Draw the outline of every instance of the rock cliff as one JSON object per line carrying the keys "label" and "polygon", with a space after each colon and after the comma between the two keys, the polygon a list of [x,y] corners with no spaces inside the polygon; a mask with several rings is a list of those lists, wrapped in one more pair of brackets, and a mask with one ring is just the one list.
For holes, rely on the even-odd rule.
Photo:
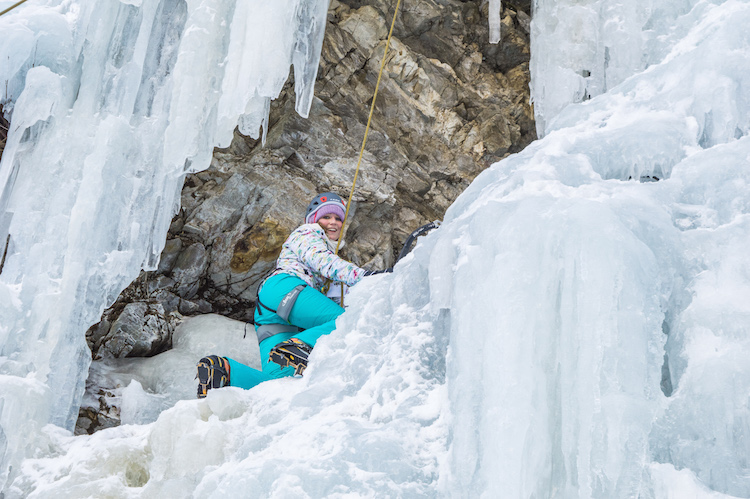
{"label": "rock cliff", "polygon": [[[236,133],[230,148],[216,150],[210,169],[185,178],[180,210],[171,226],[158,270],[142,273],[87,334],[94,359],[154,355],[169,347],[171,330],[181,316],[213,312],[249,322],[252,305],[259,280],[270,270],[287,235],[302,222],[307,202],[319,192],[332,191],[348,197],[360,149],[395,3],[376,0],[332,0],[310,118],[303,119],[294,112],[294,88],[292,77],[271,108],[265,142]],[[487,1],[430,0],[402,3],[387,58],[345,235],[347,244],[341,255],[363,267],[376,269],[392,265],[408,234],[421,225],[442,217],[448,206],[485,167],[521,149],[536,138],[529,92],[529,2],[504,2],[501,43],[488,44]],[[78,431],[90,431],[102,423],[89,407]],[[103,388],[92,384],[88,389],[104,393]]]}

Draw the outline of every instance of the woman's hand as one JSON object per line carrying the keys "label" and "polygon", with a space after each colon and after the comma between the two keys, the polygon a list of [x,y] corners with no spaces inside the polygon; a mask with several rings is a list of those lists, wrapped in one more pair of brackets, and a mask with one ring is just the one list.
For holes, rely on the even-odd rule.
{"label": "woman's hand", "polygon": [[393,267],[389,267],[383,270],[367,270],[364,275],[364,276],[368,276],[373,275],[384,273],[392,273],[393,271]]}

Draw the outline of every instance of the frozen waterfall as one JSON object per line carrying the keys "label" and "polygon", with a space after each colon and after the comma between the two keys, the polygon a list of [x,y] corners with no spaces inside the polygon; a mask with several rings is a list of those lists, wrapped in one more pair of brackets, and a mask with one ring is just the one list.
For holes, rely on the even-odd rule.
{"label": "frozen waterfall", "polygon": [[[291,60],[254,61],[259,52],[244,51],[249,65],[237,68],[228,56],[245,43],[254,16],[208,10],[217,3],[165,1],[157,3],[49,2],[0,21],[0,29],[24,43],[0,40],[0,74],[9,76],[14,132],[0,168],[5,187],[1,200],[15,245],[0,279],[2,354],[2,426],[6,459],[18,459],[4,489],[7,497],[199,497],[220,493],[235,497],[308,497],[715,498],[750,497],[750,263],[746,250],[750,235],[750,0],[535,1],[532,49],[533,95],[542,139],[484,171],[450,209],[442,227],[422,240],[391,274],[369,277],[355,288],[334,333],[318,342],[304,378],[272,381],[248,391],[225,387],[196,402],[189,379],[162,387],[150,383],[158,364],[128,365],[134,381],[121,394],[132,424],[76,438],[66,430],[86,363],[82,332],[142,265],[153,265],[185,170],[204,167],[213,144],[226,140],[236,119],[256,133],[272,93],[270,82],[249,73],[258,63],[286,69],[295,56],[314,74],[314,55],[296,55],[322,24],[325,5],[306,22],[291,1],[267,9],[294,37],[265,45]],[[210,326],[190,320],[176,334],[176,348],[160,365],[173,367]],[[184,399],[157,415],[144,408],[175,393]],[[93,226],[105,227],[103,239],[88,240]],[[256,90],[239,95],[247,79],[256,82]],[[75,373],[76,387],[63,383],[65,371]]]}
{"label": "frozen waterfall", "polygon": [[243,132],[257,137],[268,113],[270,100],[278,95],[294,64],[298,113],[308,114],[324,30],[328,2],[324,0],[230,1],[183,0],[78,2],[50,0],[30,2],[0,18],[0,73],[5,84],[0,100],[12,115],[12,125],[0,167],[0,240],[11,235],[7,258],[0,280],[0,371],[4,375],[0,384],[0,449],[4,453],[3,472],[33,447],[28,438],[49,422],[72,430],[76,420],[90,358],[83,334],[142,268],[155,268],[164,243],[164,235],[176,210],[185,173],[207,168],[215,145],[228,145],[238,121]]}

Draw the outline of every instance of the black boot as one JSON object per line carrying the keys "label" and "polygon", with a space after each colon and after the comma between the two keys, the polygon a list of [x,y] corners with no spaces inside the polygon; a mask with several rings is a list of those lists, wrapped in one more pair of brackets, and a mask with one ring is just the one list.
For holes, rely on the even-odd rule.
{"label": "black boot", "polygon": [[205,398],[209,389],[223,387],[229,385],[229,375],[230,369],[228,361],[226,358],[213,355],[200,359],[197,365],[197,377],[199,381],[197,395],[198,399]]}
{"label": "black boot", "polygon": [[279,365],[283,368],[290,366],[295,368],[295,375],[302,375],[308,363],[308,357],[312,349],[309,345],[295,338],[291,338],[288,340],[280,343],[271,349],[269,356],[269,360]]}

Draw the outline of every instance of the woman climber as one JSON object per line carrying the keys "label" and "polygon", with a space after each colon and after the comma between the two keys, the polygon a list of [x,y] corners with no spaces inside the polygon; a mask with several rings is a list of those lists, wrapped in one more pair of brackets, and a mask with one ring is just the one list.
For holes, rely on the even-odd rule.
{"label": "woman climber", "polygon": [[208,390],[229,385],[249,389],[264,381],[302,374],[307,365],[307,359],[318,338],[333,331],[336,319],[345,310],[321,291],[327,282],[340,283],[349,286],[356,284],[365,276],[380,272],[367,271],[338,257],[335,253],[345,217],[345,205],[338,195],[328,192],[317,196],[308,206],[304,224],[292,232],[283,245],[274,270],[260,285],[255,307],[254,318],[262,365],[262,372],[229,358],[212,355],[198,361],[198,398],[205,397]]}

